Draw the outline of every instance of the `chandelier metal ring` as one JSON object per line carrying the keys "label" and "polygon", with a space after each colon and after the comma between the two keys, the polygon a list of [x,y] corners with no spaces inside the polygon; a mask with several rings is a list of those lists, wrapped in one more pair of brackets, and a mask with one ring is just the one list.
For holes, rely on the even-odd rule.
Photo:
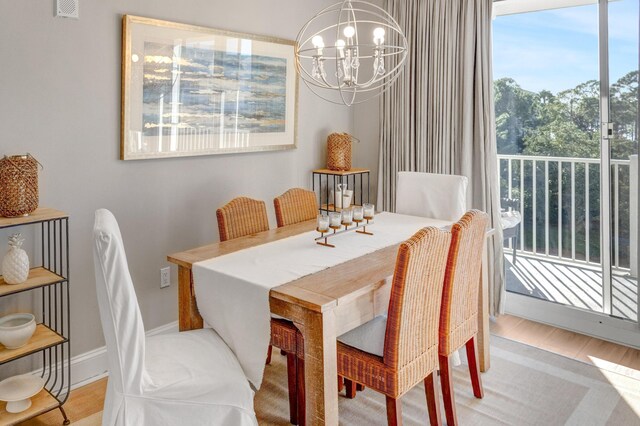
{"label": "chandelier metal ring", "polygon": [[303,81],[314,94],[330,102],[349,106],[364,102],[383,93],[390,87],[399,76],[407,56],[407,41],[403,32],[393,17],[379,6],[360,0],[347,0],[330,6],[320,11],[303,26],[296,39],[296,64],[298,72]]}

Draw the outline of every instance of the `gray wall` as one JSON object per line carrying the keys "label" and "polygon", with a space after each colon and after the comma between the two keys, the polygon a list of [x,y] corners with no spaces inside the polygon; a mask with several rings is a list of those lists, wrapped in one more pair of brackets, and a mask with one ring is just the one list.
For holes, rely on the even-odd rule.
{"label": "gray wall", "polygon": [[[317,98],[301,84],[298,114],[298,148],[294,151],[127,162],[119,160],[121,29],[121,14],[132,14],[238,31],[295,39],[298,30],[314,12],[335,1],[259,0],[214,1],[210,0],[80,0],[80,21],[53,18],[53,0],[23,0],[4,3],[0,19],[0,124],[0,155],[30,152],[45,166],[40,176],[41,205],[63,209],[71,215],[72,354],[82,353],[104,344],[99,319],[94,286],[91,238],[94,210],[103,207],[112,210],[119,220],[146,328],[153,328],[177,320],[177,296],[176,271],[172,269],[172,287],[159,289],[159,269],[168,264],[165,260],[167,254],[218,240],[214,209],[236,196],[244,195],[267,200],[270,212],[271,226],[276,227],[270,199],[293,186],[311,187],[310,170],[325,164],[325,137],[332,131],[353,131],[353,111],[344,107],[336,107]],[[18,301],[0,301],[0,315],[20,309]],[[6,236],[0,233],[0,253],[4,252]],[[372,152],[366,149],[367,162]]]}

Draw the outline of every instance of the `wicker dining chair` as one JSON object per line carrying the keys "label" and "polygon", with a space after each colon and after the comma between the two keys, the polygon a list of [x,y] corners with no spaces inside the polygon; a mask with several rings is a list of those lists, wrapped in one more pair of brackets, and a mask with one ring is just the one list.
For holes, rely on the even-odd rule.
{"label": "wicker dining chair", "polygon": [[[291,321],[271,319],[272,345],[281,349],[287,357],[287,367],[289,394],[290,420],[291,424],[305,424],[305,418],[304,407],[299,407],[298,400],[298,395],[304,392],[304,387],[299,385],[298,375],[304,375],[304,363],[303,358],[304,348],[302,335]],[[292,188],[274,199],[274,205],[278,228],[313,219],[318,215],[318,206],[314,192],[299,188]],[[299,353],[300,357],[295,356]]]}
{"label": "wicker dining chair", "polygon": [[245,197],[237,197],[216,211],[220,241],[225,241],[268,230],[269,226],[265,202]]}
{"label": "wicker dining chair", "polygon": [[[440,304],[451,232],[429,227],[419,231],[408,240],[399,245],[387,317],[380,316],[339,337],[337,345],[337,373],[346,380],[368,386],[386,396],[388,425],[401,424],[401,397],[420,382],[424,381],[430,421],[432,425],[440,425],[439,403],[437,381],[438,357],[438,323],[440,312]],[[303,387],[304,377],[299,375],[299,388]],[[304,407],[304,393],[300,396]],[[298,353],[299,358],[305,355]]]}
{"label": "wicker dining chair", "polygon": [[316,198],[315,192],[299,188],[294,188],[287,191],[274,199],[274,205],[276,216],[277,226],[281,227],[313,219],[318,215],[318,204]]}
{"label": "wicker dining chair", "polygon": [[465,345],[474,395],[477,399],[483,397],[483,390],[479,370],[476,339],[478,328],[478,299],[483,249],[488,221],[488,214],[477,210],[470,210],[451,228],[452,238],[447,263],[440,316],[439,339],[439,360],[442,390],[447,422],[449,426],[457,425],[454,396],[453,383],[449,358],[455,351]]}
{"label": "wicker dining chair", "polygon": [[[290,423],[295,425],[304,424],[304,413],[302,413],[302,422],[300,422],[298,403],[298,396],[300,392],[298,374],[302,366],[298,366],[298,360],[297,356],[298,348],[298,342],[300,333],[291,321],[278,318],[271,318],[271,345],[281,349],[287,357],[287,369],[290,417]],[[269,349],[269,355],[267,361],[267,365],[270,361],[271,349]]]}

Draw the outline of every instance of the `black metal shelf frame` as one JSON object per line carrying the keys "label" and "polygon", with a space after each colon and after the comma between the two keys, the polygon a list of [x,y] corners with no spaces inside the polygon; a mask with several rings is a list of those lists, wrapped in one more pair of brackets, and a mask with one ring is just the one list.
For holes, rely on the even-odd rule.
{"label": "black metal shelf frame", "polygon": [[[339,211],[336,207],[336,200],[337,184],[345,184],[354,190],[352,205],[362,205],[370,202],[370,171],[355,172],[343,175],[328,173],[323,173],[315,171],[312,174],[312,188],[315,193],[317,187],[319,211],[322,212]],[[331,201],[330,192],[331,187],[330,182],[330,177],[332,177],[333,197]],[[364,197],[365,193],[364,188],[365,174],[366,176],[366,201]],[[359,191],[357,190],[359,180]],[[325,184],[323,186],[323,176]]]}
{"label": "black metal shelf frame", "polygon": [[59,408],[64,418],[65,426],[70,423],[68,418],[62,406],[69,397],[71,383],[70,360],[70,312],[69,275],[69,222],[67,218],[49,220],[41,223],[41,251],[42,267],[64,278],[63,281],[41,288],[42,308],[42,323],[61,336],[66,339],[59,344],[42,350],[42,377],[46,379],[45,387],[49,392],[59,403]]}
{"label": "black metal shelf frame", "polygon": [[41,313],[40,323],[61,337],[61,340],[45,347],[24,353],[1,364],[11,362],[29,356],[38,356],[41,352],[42,360],[42,369],[40,375],[45,381],[45,390],[59,403],[44,412],[59,409],[64,419],[63,424],[68,426],[70,422],[63,407],[69,396],[71,387],[70,352],[70,302],[69,279],[69,217],[61,217],[5,226],[1,229],[40,224],[41,267],[61,277],[58,281],[2,295],[4,297],[28,291],[40,291]]}

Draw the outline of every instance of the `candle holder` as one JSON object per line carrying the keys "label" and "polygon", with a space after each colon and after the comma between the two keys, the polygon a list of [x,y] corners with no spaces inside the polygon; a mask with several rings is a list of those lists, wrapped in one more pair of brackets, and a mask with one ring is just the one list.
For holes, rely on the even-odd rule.
{"label": "candle holder", "polygon": [[367,218],[365,216],[364,221],[367,222],[363,225],[361,230],[356,230],[357,234],[358,233],[369,235],[373,235],[374,234],[366,230],[366,226],[370,224],[373,219],[373,217]]}
{"label": "candle holder", "polygon": [[[328,216],[320,214],[317,218],[317,226],[316,230],[321,234],[321,239],[325,233],[329,233],[331,228],[335,233],[335,227],[336,221],[335,214],[333,218]],[[318,244],[327,246],[332,247],[334,246],[328,243],[326,238],[324,238],[324,243],[318,242]],[[332,224],[332,219],[334,220]]]}
{"label": "candle holder", "polygon": [[335,248],[335,245],[329,243],[328,239],[338,235],[353,231],[361,234],[370,235],[374,235],[374,234],[366,230],[366,227],[373,224],[372,218],[354,219],[349,223],[342,223],[341,226],[333,225],[328,226],[331,229],[322,230],[318,227],[317,230],[322,236],[315,238],[316,243],[323,246]]}
{"label": "candle holder", "polygon": [[[329,232],[329,230],[323,230],[317,229],[317,230],[321,235],[320,237],[315,239],[316,243],[323,246],[335,248],[335,245],[328,243],[328,237],[336,233],[336,229],[332,229],[333,234],[330,233]],[[325,236],[326,233],[329,233],[330,234],[326,236]]]}

